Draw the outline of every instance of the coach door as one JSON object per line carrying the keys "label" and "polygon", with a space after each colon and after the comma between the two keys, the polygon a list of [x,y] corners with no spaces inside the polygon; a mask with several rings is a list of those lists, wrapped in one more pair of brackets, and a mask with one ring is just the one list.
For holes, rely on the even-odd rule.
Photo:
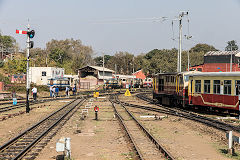
{"label": "coach door", "polygon": [[239,98],[240,101],[240,80],[236,80],[235,83],[236,93],[235,93]]}
{"label": "coach door", "polygon": [[162,91],[164,91],[164,79],[160,79],[159,77],[159,84],[158,89],[159,93]]}

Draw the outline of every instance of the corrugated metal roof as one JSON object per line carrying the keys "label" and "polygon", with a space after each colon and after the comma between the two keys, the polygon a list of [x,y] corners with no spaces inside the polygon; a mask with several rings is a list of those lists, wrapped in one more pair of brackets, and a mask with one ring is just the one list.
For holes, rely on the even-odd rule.
{"label": "corrugated metal roof", "polygon": [[[91,67],[97,70],[102,71],[103,71],[103,67],[95,66],[88,66]],[[116,72],[114,71],[104,67],[104,71],[111,72]]]}
{"label": "corrugated metal roof", "polygon": [[240,51],[211,51],[207,52],[204,56],[211,56],[226,55],[231,55],[231,54],[236,56],[239,57],[240,57]]}
{"label": "corrugated metal roof", "polygon": [[[97,66],[85,66],[85,67],[78,69],[80,70],[87,67],[90,67],[97,70],[102,71],[103,71],[103,67]],[[104,71],[107,72],[116,72],[114,71],[104,67]]]}
{"label": "corrugated metal roof", "polygon": [[217,77],[221,76],[226,77],[227,76],[232,77],[239,76],[240,78],[240,72],[202,72],[198,73],[194,73],[189,75],[190,76],[197,76],[212,77]]}

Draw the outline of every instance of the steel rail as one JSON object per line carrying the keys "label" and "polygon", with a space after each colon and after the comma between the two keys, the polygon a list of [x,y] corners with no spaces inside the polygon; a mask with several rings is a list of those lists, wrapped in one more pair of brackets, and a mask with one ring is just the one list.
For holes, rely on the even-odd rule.
{"label": "steel rail", "polygon": [[126,134],[130,140],[133,145],[133,147],[136,152],[136,156],[141,160],[142,160],[144,159],[141,153],[139,148],[138,148],[136,143],[133,138],[124,122],[123,118],[122,117],[118,112],[116,109],[114,102],[110,100],[110,102],[111,102],[115,112],[115,114],[117,117],[120,123],[123,127],[125,131]]}
{"label": "steel rail", "polygon": [[53,124],[38,137],[23,150],[14,158],[12,159],[15,160],[16,160],[21,157],[25,154],[26,154],[27,151],[35,144],[41,139],[54,127],[68,115],[74,108],[82,102],[83,101],[80,101],[75,105],[68,111],[63,115],[61,116],[59,120],[58,120]]}
{"label": "steel rail", "polygon": [[[2,146],[0,148],[0,154],[3,153],[4,150],[8,148],[8,146],[10,146],[15,142],[16,142],[27,133],[31,133],[32,130],[36,128],[42,124],[51,117],[55,115],[64,109],[68,106],[71,106],[69,110],[62,115],[61,116],[59,119],[50,126],[29,144],[27,146],[23,146],[26,147],[12,159],[17,159],[21,157],[26,154],[28,150],[32,148],[33,144],[34,145],[41,139],[59,123],[80,103],[82,103],[84,101],[83,99],[78,102],[72,106],[70,105],[73,103],[77,101],[77,99],[76,99],[72,101],[48,116],[25,131],[9,141]],[[0,158],[1,160],[1,156]]]}
{"label": "steel rail", "polygon": [[[186,112],[188,113],[177,111],[169,108],[160,109],[162,108],[155,108],[147,106],[131,104],[130,103],[122,102],[123,103],[128,106],[133,107],[139,108],[143,109],[157,112],[161,113],[168,114],[176,116],[181,117],[192,120],[198,122],[202,123],[209,126],[225,132],[231,130],[235,131],[240,133],[240,131],[239,127],[228,124],[202,116],[196,114],[190,113]],[[158,105],[155,103],[153,102],[151,103],[160,107],[164,107],[165,106]],[[143,101],[145,98],[144,96]]]}
{"label": "steel rail", "polygon": [[[156,140],[152,134],[138,121],[135,117],[125,106],[125,104],[120,101],[118,101],[120,105],[124,108],[129,115],[136,123],[143,131],[151,141],[155,144],[157,148],[164,156],[166,158],[169,160],[171,160],[175,159],[162,145],[157,141],[159,140]],[[111,102],[114,103],[114,101]],[[117,100],[116,98],[115,100]]]}
{"label": "steel rail", "polygon": [[[8,110],[12,110],[24,107],[26,106],[25,103],[25,102],[15,105],[12,105],[4,107],[0,107],[0,113],[10,111]],[[30,105],[39,104],[52,101],[58,100],[69,99],[73,99],[71,98],[60,98],[54,99],[56,98],[53,98],[49,99],[43,99],[36,101],[30,101]]]}

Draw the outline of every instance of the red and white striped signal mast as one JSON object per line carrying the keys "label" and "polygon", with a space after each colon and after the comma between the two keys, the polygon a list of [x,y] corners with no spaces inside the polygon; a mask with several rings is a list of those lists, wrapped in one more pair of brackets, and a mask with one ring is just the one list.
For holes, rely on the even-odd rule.
{"label": "red and white striped signal mast", "polygon": [[16,30],[16,33],[19,34],[27,34],[27,54],[26,52],[27,60],[27,64],[26,79],[26,113],[29,113],[30,112],[29,101],[30,84],[29,79],[29,64],[30,48],[33,48],[33,41],[30,41],[30,38],[33,38],[35,34],[35,31],[33,30],[30,31],[30,26],[28,23],[27,27],[27,31],[20,30]]}

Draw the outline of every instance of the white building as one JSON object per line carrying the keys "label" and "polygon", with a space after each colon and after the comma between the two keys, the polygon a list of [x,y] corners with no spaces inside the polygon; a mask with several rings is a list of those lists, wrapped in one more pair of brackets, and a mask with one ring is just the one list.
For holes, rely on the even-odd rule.
{"label": "white building", "polygon": [[29,78],[31,83],[35,83],[37,85],[47,85],[48,81],[48,79],[55,78],[63,78],[64,76],[64,68],[48,67],[30,67],[29,72]]}

